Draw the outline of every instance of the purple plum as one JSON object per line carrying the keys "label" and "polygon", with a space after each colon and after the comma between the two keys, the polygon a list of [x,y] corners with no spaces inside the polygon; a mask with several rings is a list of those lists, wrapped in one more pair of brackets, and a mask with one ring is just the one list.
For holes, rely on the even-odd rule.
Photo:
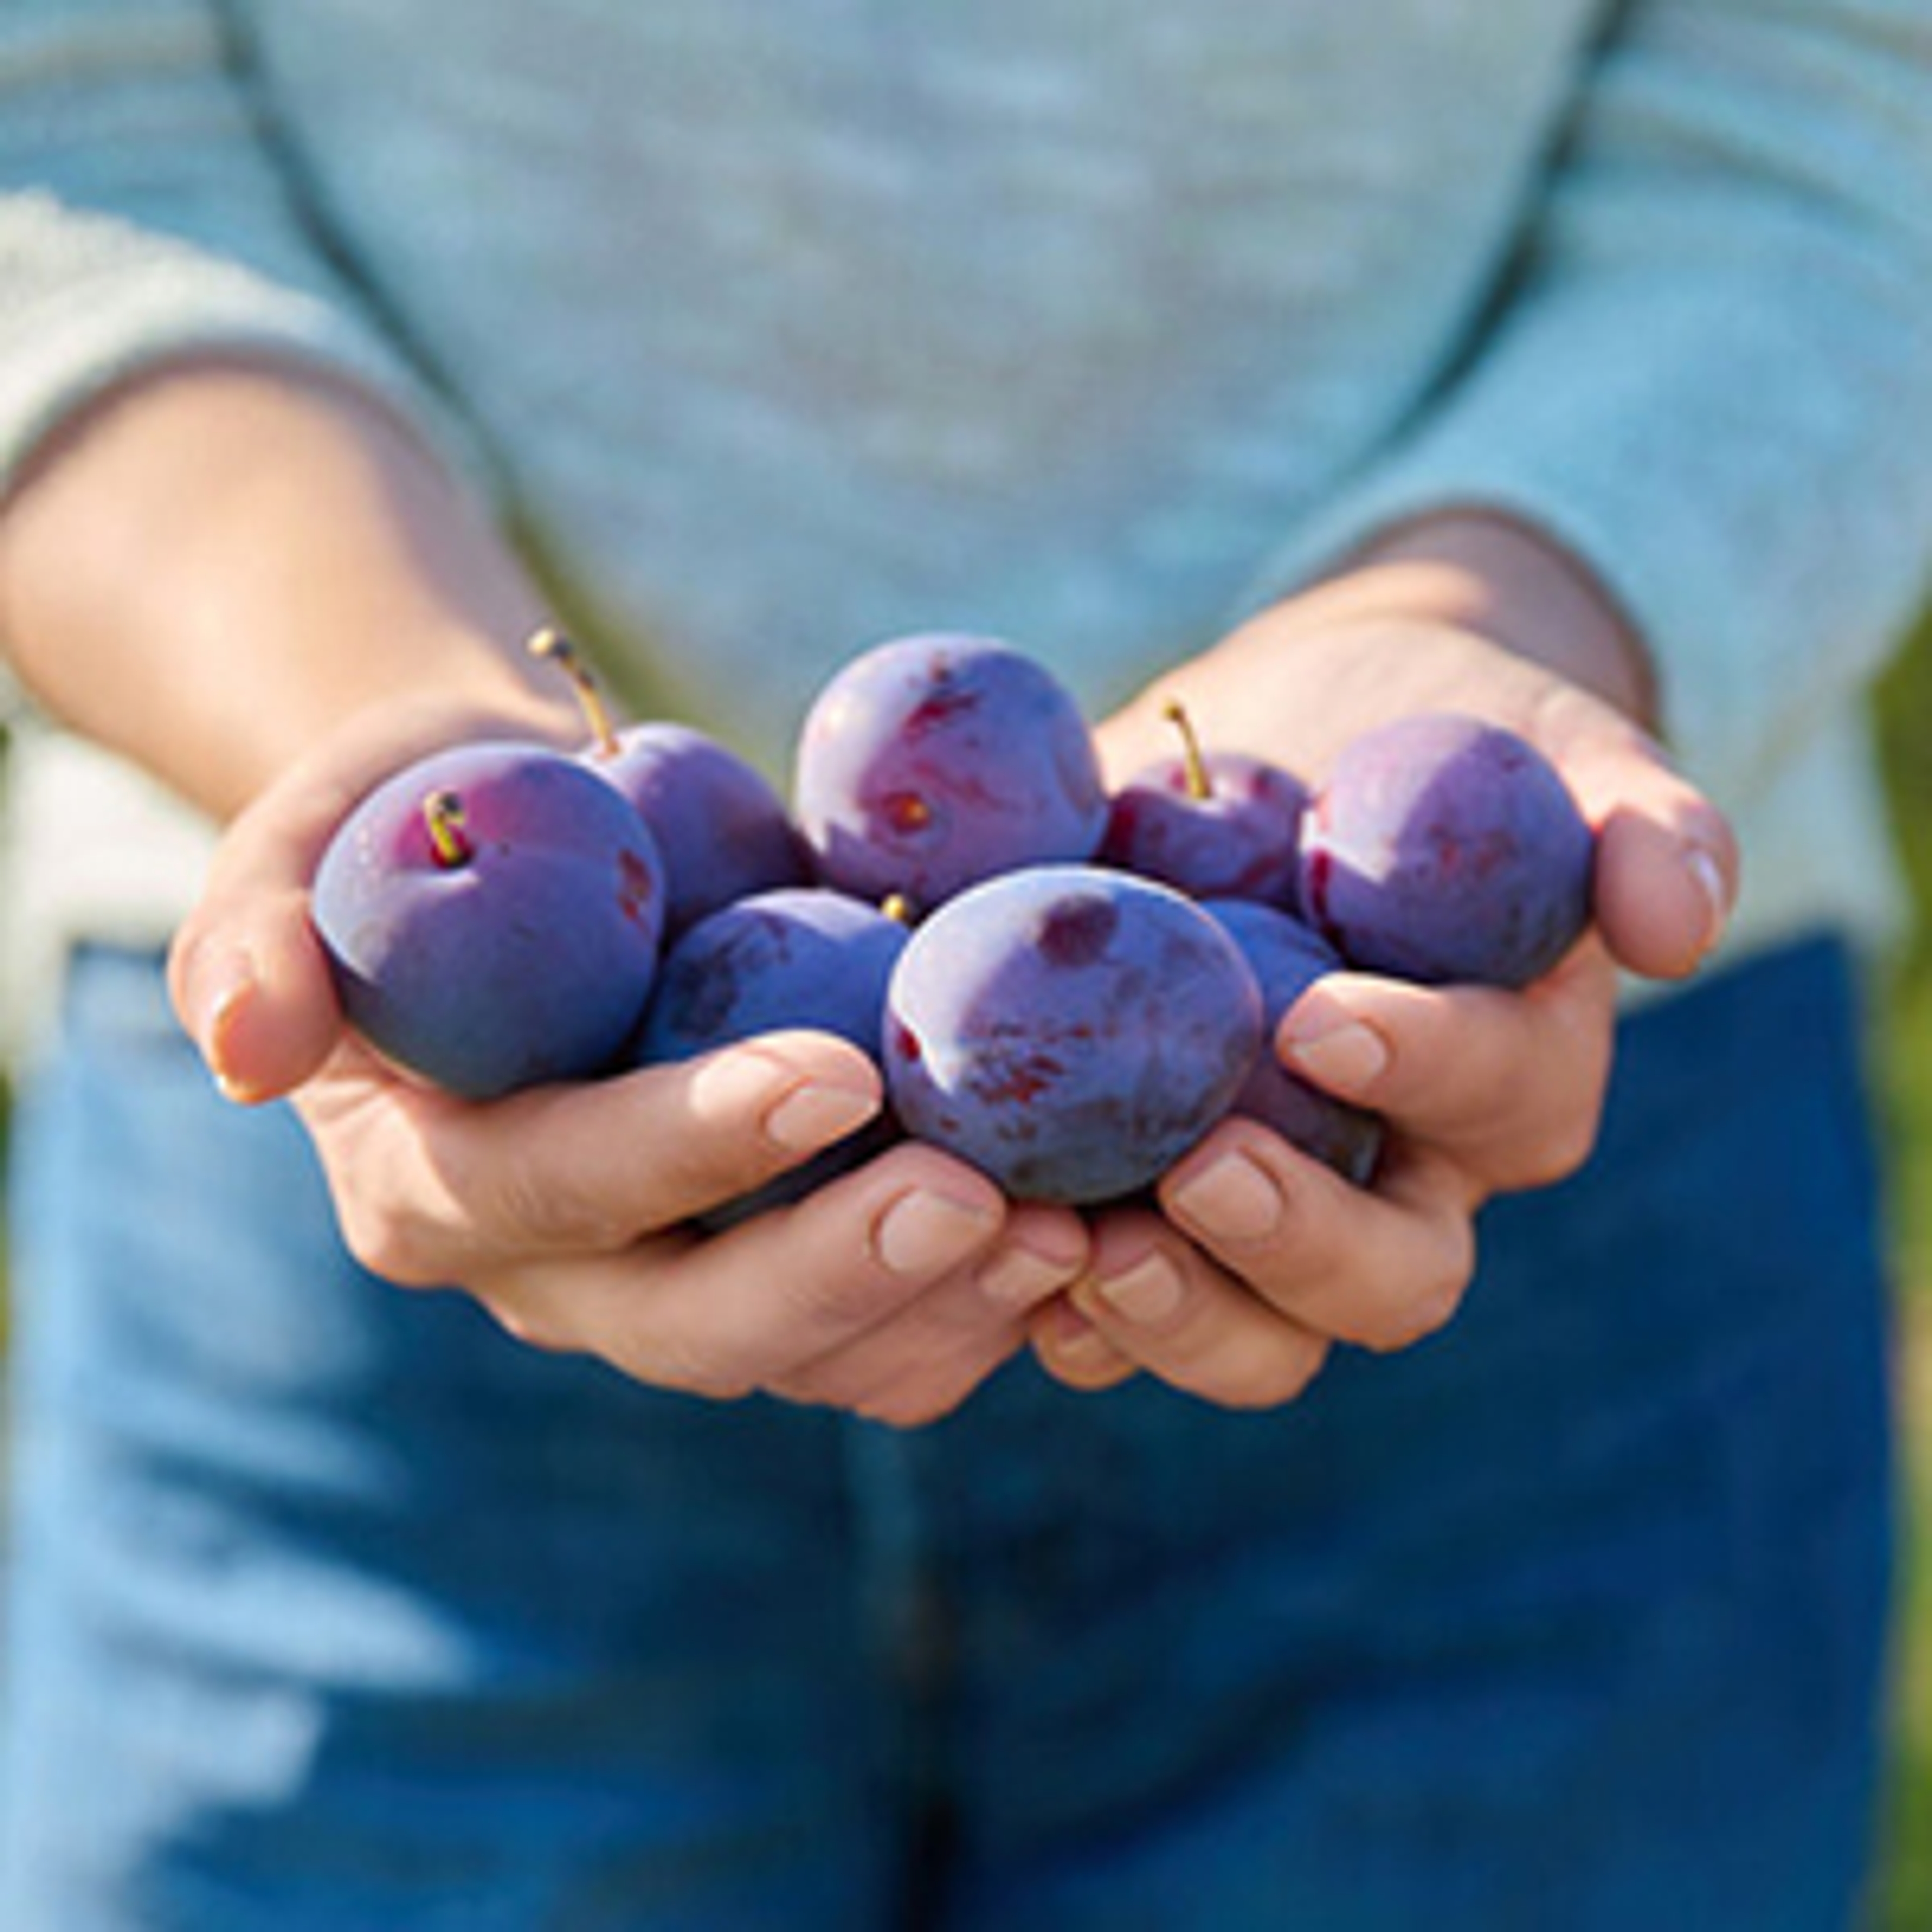
{"label": "purple plum", "polygon": [[667,874],[666,933],[672,938],[733,902],[770,890],[806,886],[812,876],[808,854],[777,793],[760,772],[722,744],[694,728],[671,722],[650,722],[617,732],[609,751],[595,747],[584,754],[586,764],[629,800],[656,837]]}
{"label": "purple plum", "polygon": [[326,850],[314,879],[311,917],[330,959],[345,1016],[387,1058],[456,1095],[481,1100],[551,1080],[588,1077],[607,1069],[643,1013],[656,968],[664,904],[663,866],[650,832],[632,806],[573,758],[529,743],[478,742],[435,753],[389,778],[350,812]]}
{"label": "purple plum", "polygon": [[931,632],[889,640],[847,663],[822,689],[805,721],[797,751],[794,793],[794,812],[825,883],[870,900],[902,893],[923,914],[970,884],[1024,865],[1088,860],[1097,851],[1106,821],[1107,805],[1090,735],[1073,699],[1043,667],[1010,646],[986,637]]}
{"label": "purple plum", "polygon": [[1302,907],[1352,965],[1425,983],[1466,982],[1514,988],[1526,985],[1553,967],[1583,932],[1589,918],[1595,840],[1561,776],[1538,749],[1514,731],[1471,716],[1436,712],[1413,716],[1363,734],[1344,747],[1305,816],[1300,862]]}
{"label": "purple plum", "polygon": [[665,936],[671,938],[722,905],[760,891],[810,883],[810,856],[775,790],[755,768],[708,735],[687,725],[662,720],[616,729],[596,675],[578,646],[554,626],[544,626],[527,640],[529,653],[554,665],[572,682],[591,737],[583,760],[627,798],[653,832],[666,873]]}
{"label": "purple plum", "polygon": [[1162,884],[1091,866],[1052,866],[1018,869],[974,886],[947,902],[914,932],[889,985],[884,1053],[889,1094],[906,1130],[979,1167],[1013,1198],[1090,1204],[1129,1196],[1162,1173],[1223,1115],[1254,1063],[1262,1034],[1261,992],[1237,944],[1213,918],[1184,896]]}
{"label": "purple plum", "polygon": [[1308,791],[1300,780],[1279,766],[1256,756],[1231,750],[1202,751],[1181,706],[1171,704],[1165,712],[1183,734],[1181,750],[1138,771],[1112,798],[1101,860],[1202,898],[1231,896],[1273,904],[1292,904],[1296,891],[1298,835]]}
{"label": "purple plum", "polygon": [[[908,938],[902,921],[847,896],[824,888],[779,888],[755,894],[713,913],[688,930],[666,952],[636,1052],[640,1065],[680,1060],[767,1031],[802,1026],[834,1033],[878,1058],[887,979]],[[766,1209],[792,1202],[884,1149],[896,1132],[884,1115],[744,1196],[699,1216],[700,1224],[716,1232]]]}
{"label": "purple plum", "polygon": [[1250,901],[1230,898],[1202,902],[1238,944],[1260,986],[1263,1004],[1263,1042],[1252,1070],[1229,1111],[1257,1120],[1352,1182],[1365,1186],[1373,1176],[1384,1138],[1382,1123],[1375,1114],[1335,1097],[1290,1072],[1273,1049],[1273,1036],[1283,1015],[1307,988],[1327,974],[1344,969],[1344,961],[1317,932],[1289,913]]}

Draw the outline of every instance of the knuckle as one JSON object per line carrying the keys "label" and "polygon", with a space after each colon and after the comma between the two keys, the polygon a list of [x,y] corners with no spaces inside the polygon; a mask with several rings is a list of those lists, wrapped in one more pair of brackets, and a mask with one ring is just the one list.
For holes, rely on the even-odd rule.
{"label": "knuckle", "polygon": [[1473,1263],[1460,1258],[1429,1269],[1419,1276],[1408,1295],[1382,1310],[1360,1340],[1373,1353],[1396,1353],[1428,1339],[1446,1328],[1460,1308],[1472,1274]]}
{"label": "knuckle", "polygon": [[680,1201],[709,1204],[734,1202],[755,1191],[789,1172],[803,1156],[788,1157],[766,1147],[755,1136],[746,1132],[727,1142],[713,1132],[668,1136],[654,1141],[652,1154],[656,1186],[664,1195]]}
{"label": "knuckle", "polygon": [[706,1367],[680,1380],[657,1384],[670,1387],[712,1402],[728,1403],[746,1400],[757,1392],[759,1384],[753,1377],[718,1365]]}
{"label": "knuckle", "polygon": [[863,1419],[902,1430],[915,1430],[938,1420],[958,1406],[961,1394],[915,1385],[886,1388],[862,1398],[853,1405],[853,1412]]}
{"label": "knuckle", "polygon": [[1328,1360],[1328,1344],[1312,1336],[1298,1346],[1265,1352],[1248,1351],[1220,1370],[1202,1393],[1226,1408],[1260,1412],[1282,1407],[1300,1398],[1319,1373]]}
{"label": "knuckle", "polygon": [[338,1220],[344,1242],[352,1258],[365,1271],[400,1288],[424,1288],[445,1284],[447,1272],[437,1268],[412,1220],[384,1207],[352,1197],[338,1204]]}
{"label": "knuckle", "polygon": [[605,1207],[588,1197],[568,1178],[524,1162],[510,1160],[494,1172],[478,1188],[478,1217],[515,1246],[542,1252],[566,1250],[608,1253],[625,1244],[631,1234]]}
{"label": "knuckle", "polygon": [[876,1270],[862,1264],[845,1268],[829,1268],[802,1273],[792,1284],[795,1305],[814,1328],[842,1334],[856,1331],[878,1321],[889,1309],[881,1298],[881,1280]]}
{"label": "knuckle", "polygon": [[560,1354],[581,1352],[576,1341],[566,1334],[553,1316],[491,1298],[478,1297],[484,1309],[505,1334],[514,1341],[542,1353]]}
{"label": "knuckle", "polygon": [[743,1355],[719,1345],[716,1338],[660,1331],[652,1334],[648,1347],[639,1347],[628,1336],[602,1343],[592,1349],[614,1367],[638,1383],[722,1402],[740,1401],[752,1395],[764,1383],[758,1368]]}
{"label": "knuckle", "polygon": [[1587,1162],[1594,1150],[1598,1136],[1599,1116],[1596,1109],[1568,1114],[1534,1138],[1521,1166],[1517,1182],[1526,1189],[1552,1185],[1578,1172]]}
{"label": "knuckle", "polygon": [[653,1378],[657,1385],[670,1387],[717,1403],[735,1402],[747,1400],[758,1390],[759,1384],[754,1376],[722,1364],[706,1364],[668,1382]]}
{"label": "knuckle", "polygon": [[1080,1392],[1098,1393],[1130,1379],[1140,1372],[1140,1364],[1102,1343],[1097,1353],[1090,1349],[1070,1354],[1049,1339],[1036,1336],[1030,1344],[1033,1358],[1045,1372],[1065,1388]]}
{"label": "knuckle", "polygon": [[800,1372],[782,1392],[788,1396],[848,1412],[859,1418],[899,1430],[917,1429],[937,1421],[958,1408],[994,1364],[983,1350],[970,1350],[936,1358],[928,1352],[898,1349],[868,1360],[834,1358]]}

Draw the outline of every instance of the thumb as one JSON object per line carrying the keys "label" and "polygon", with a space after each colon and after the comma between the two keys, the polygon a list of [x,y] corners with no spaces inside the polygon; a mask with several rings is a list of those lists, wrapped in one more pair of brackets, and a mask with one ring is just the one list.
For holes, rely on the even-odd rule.
{"label": "thumb", "polygon": [[1738,866],[1735,841],[1720,816],[1713,824],[1683,824],[1630,807],[1618,807],[1600,827],[1595,900],[1598,924],[1613,956],[1627,969],[1654,979],[1679,979],[1695,970],[1720,940],[1736,896]]}
{"label": "thumb", "polygon": [[1736,836],[1724,813],[1674,768],[1654,742],[1637,734],[1617,734],[1598,741],[1567,760],[1567,775],[1598,837],[1592,909],[1598,931],[1617,964],[1646,977],[1677,980],[1693,973],[1719,943],[1736,898],[1741,862]]}
{"label": "thumb", "polygon": [[182,927],[170,952],[170,985],[176,1013],[225,1095],[238,1102],[251,1105],[284,1095],[317,1072],[340,1040],[344,1025],[328,965],[309,922],[305,892],[289,890],[247,899],[226,896],[203,901]]}

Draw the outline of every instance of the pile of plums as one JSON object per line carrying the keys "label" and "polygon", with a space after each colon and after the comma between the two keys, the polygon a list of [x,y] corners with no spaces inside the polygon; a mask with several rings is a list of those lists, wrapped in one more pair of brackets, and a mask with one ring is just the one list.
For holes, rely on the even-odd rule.
{"label": "pile of plums", "polygon": [[592,742],[577,755],[514,742],[477,742],[442,752],[399,773],[367,797],[340,827],[317,870],[313,910],[350,1021],[390,1060],[471,1098],[682,1058],[780,1027],[825,1028],[872,1052],[883,1070],[890,1108],[881,1120],[710,1218],[718,1226],[800,1196],[904,1132],[944,1147],[986,1172],[1013,1198],[1096,1204],[1142,1191],[1231,1111],[1254,1117],[1358,1183],[1372,1178],[1381,1124],[1290,1074],[1271,1048],[1275,1023],[1310,984],[1344,965],[1423,982],[1524,986],[1554,965],[1588,922],[1594,838],[1559,776],[1520,736],[1475,718],[1444,712],[1410,717],[1352,740],[1312,794],[1294,775],[1244,753],[1202,749],[1175,706],[1179,751],[1108,795],[1089,729],[1071,694],[1036,660],[994,639],[936,632],[891,640],[850,661],[820,692],[800,734],[790,809],[758,772],[704,734],[662,722],[614,730],[580,659],[550,632],[532,644],[560,661],[585,697]]}

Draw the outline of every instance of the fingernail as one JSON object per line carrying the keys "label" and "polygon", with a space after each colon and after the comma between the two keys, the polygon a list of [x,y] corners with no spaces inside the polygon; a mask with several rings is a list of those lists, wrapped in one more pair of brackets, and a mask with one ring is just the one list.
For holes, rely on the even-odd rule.
{"label": "fingernail", "polygon": [[763,1128],[770,1140],[788,1151],[805,1152],[826,1146],[856,1130],[878,1112],[878,1096],[868,1091],[818,1082],[808,1082],[790,1090],[764,1115]]}
{"label": "fingernail", "polygon": [[1284,1204],[1281,1191],[1273,1178],[1246,1154],[1232,1153],[1222,1156],[1176,1190],[1172,1200],[1174,1210],[1208,1237],[1220,1240],[1244,1241],[1257,1240],[1271,1232],[1280,1223]]}
{"label": "fingernail", "polygon": [[980,1271],[977,1278],[981,1290],[990,1301],[1016,1312],[1032,1306],[1070,1278],[1072,1269],[1022,1246],[1011,1244],[997,1252]]}
{"label": "fingernail", "polygon": [[880,1261],[892,1272],[908,1275],[935,1273],[961,1261],[984,1239],[997,1219],[990,1211],[926,1190],[917,1190],[899,1197],[887,1208],[874,1228],[874,1244]]}
{"label": "fingernail", "polygon": [[1346,1020],[1302,1034],[1292,1032],[1286,1043],[1287,1054],[1297,1066],[1323,1086],[1346,1093],[1356,1091],[1371,1084],[1388,1066],[1390,1058],[1386,1042],[1372,1028],[1359,1021]]}
{"label": "fingernail", "polygon": [[1180,1308],[1186,1289],[1179,1271],[1163,1255],[1155,1250],[1119,1276],[1094,1280],[1094,1292],[1115,1312],[1136,1323],[1154,1323],[1169,1318]]}
{"label": "fingernail", "polygon": [[1692,846],[1685,855],[1685,868],[1697,887],[1707,908],[1706,926],[1700,949],[1702,954],[1713,950],[1722,938],[1729,916],[1729,897],[1722,871],[1714,856],[1702,847]]}
{"label": "fingernail", "polygon": [[194,1037],[220,1090],[231,1100],[248,1097],[227,1065],[229,1036],[235,1018],[259,982],[253,957],[245,949],[234,946],[195,962],[193,986],[188,1003]]}

